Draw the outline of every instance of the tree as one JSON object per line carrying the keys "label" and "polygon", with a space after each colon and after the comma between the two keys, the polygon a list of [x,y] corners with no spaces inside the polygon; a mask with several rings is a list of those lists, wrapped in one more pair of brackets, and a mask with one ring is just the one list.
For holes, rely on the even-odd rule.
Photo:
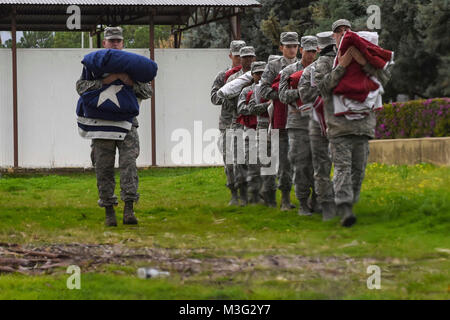
{"label": "tree", "polygon": [[[53,47],[54,41],[54,36],[52,32],[30,31],[23,31],[23,35],[17,43],[17,48],[49,48]],[[12,40],[10,39],[4,42],[3,47],[12,48]]]}

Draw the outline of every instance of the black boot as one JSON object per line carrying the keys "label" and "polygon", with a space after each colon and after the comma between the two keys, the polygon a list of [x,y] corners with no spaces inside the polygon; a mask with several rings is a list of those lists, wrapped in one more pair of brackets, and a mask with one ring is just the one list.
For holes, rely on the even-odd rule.
{"label": "black boot", "polygon": [[280,206],[281,211],[288,211],[296,207],[292,205],[291,206],[290,197],[290,191],[282,191],[281,205]]}
{"label": "black boot", "polygon": [[303,216],[311,216],[312,214],[312,212],[309,206],[308,205],[308,198],[303,198],[305,199],[300,199],[300,207],[298,211],[298,215]]}
{"label": "black boot", "polygon": [[123,218],[123,224],[126,225],[134,225],[138,224],[138,221],[136,217],[135,216],[133,209],[133,201],[126,201],[125,204]]}
{"label": "black boot", "polygon": [[243,207],[247,205],[248,203],[248,198],[247,187],[246,185],[242,185],[239,189],[240,201],[240,206]]}
{"label": "black boot", "polygon": [[256,204],[258,204],[260,200],[259,192],[257,191],[254,191],[250,192],[250,194],[249,203],[253,205]]}
{"label": "black boot", "polygon": [[115,211],[113,206],[109,206],[105,207],[106,218],[105,219],[105,226],[111,227],[109,226],[117,226],[116,216]]}
{"label": "black boot", "polygon": [[336,207],[334,202],[324,202],[326,203],[322,203],[322,220],[325,221],[329,221],[335,218],[336,216]]}
{"label": "black boot", "polygon": [[308,199],[308,205],[313,213],[322,213],[322,208],[321,204],[317,201],[317,196],[315,192],[313,192],[311,198]]}
{"label": "black boot", "polygon": [[337,210],[338,212],[341,216],[341,225],[345,227],[350,227],[356,223],[356,216],[353,214],[352,209],[353,205],[351,204],[345,204],[345,203],[337,206]]}
{"label": "black boot", "polygon": [[231,193],[231,198],[228,204],[228,206],[238,206],[239,204],[238,193],[236,189],[230,189]]}
{"label": "black boot", "polygon": [[263,193],[263,195],[264,205],[265,205],[271,208],[275,208],[277,207],[276,198],[276,190],[271,190]]}

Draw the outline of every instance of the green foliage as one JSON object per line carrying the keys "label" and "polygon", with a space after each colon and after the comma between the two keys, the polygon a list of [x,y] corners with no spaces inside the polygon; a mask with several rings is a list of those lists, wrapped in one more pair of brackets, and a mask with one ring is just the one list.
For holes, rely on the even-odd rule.
{"label": "green foliage", "polygon": [[[30,31],[24,31],[23,36],[17,43],[17,48],[52,48],[54,44],[54,37],[53,32],[44,32],[40,31],[36,32]],[[10,48],[12,47],[12,40],[10,39],[3,44],[3,47]]]}
{"label": "green foliage", "polygon": [[382,109],[376,112],[377,118],[376,139],[383,139],[410,138],[435,137],[443,137],[450,136],[450,98],[444,98],[440,99],[433,99],[412,101],[404,103],[395,103],[385,104]]}

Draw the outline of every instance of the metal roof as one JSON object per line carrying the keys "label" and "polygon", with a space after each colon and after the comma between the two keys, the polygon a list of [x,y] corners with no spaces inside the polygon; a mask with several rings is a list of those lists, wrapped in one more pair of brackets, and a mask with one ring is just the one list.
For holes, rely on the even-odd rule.
{"label": "metal roof", "polygon": [[260,7],[260,3],[255,0],[0,0],[0,30],[11,30],[11,14],[14,7],[16,11],[17,30],[26,31],[67,31],[66,23],[69,16],[67,9],[69,5],[79,5],[81,12],[81,31],[94,31],[98,25],[145,25],[149,23],[149,16],[153,16],[155,25],[171,25],[180,30],[186,29],[218,20],[229,18],[238,14],[238,7],[241,13],[247,8]]}
{"label": "metal roof", "polygon": [[255,6],[260,6],[259,2],[255,0],[0,0],[0,5],[4,4],[9,5],[87,5],[91,5],[93,6],[104,5],[112,6],[117,5],[148,6],[234,6],[238,7]]}

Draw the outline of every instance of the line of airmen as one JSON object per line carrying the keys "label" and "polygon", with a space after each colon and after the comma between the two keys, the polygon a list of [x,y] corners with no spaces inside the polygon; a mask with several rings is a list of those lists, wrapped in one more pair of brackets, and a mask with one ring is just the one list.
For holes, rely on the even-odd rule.
{"label": "line of airmen", "polygon": [[[217,75],[212,86],[211,101],[214,105],[222,105],[219,123],[221,135],[219,147],[223,155],[227,185],[231,192],[230,205],[242,205],[262,203],[270,207],[276,207],[276,195],[277,187],[281,192],[281,211],[287,211],[295,208],[290,199],[292,184],[300,204],[299,215],[307,216],[321,212],[325,222],[339,216],[344,227],[351,227],[356,221],[352,206],[358,201],[369,152],[368,140],[374,138],[376,119],[372,112],[360,121],[334,116],[333,91],[354,58],[366,73],[377,78],[383,86],[390,78],[390,71],[376,69],[368,63],[362,54],[354,46],[344,54],[337,57],[338,65],[332,68],[337,54],[337,46],[346,32],[352,28],[349,20],[341,19],[333,23],[331,31],[322,32],[314,36],[304,36],[299,43],[297,32],[282,32],[280,39],[282,56],[270,56],[268,62],[256,61],[255,49],[240,40],[231,42],[229,56],[233,65]],[[263,141],[261,133],[265,133],[270,129],[278,129],[278,167],[276,173],[264,173],[266,165],[249,163],[248,154],[255,152]],[[236,144],[230,146],[227,142],[227,132],[231,129],[257,129],[257,141],[245,141],[246,162],[241,164],[236,160]],[[243,89],[239,96],[228,100],[217,94],[222,87],[248,72],[253,76],[252,84]],[[324,134],[314,109],[310,107],[319,96],[323,99],[325,119],[327,129]],[[301,76],[296,84],[292,84],[292,76],[300,71]],[[269,155],[274,146],[268,137],[266,148]],[[239,121],[243,117],[253,117],[253,123]],[[235,158],[231,163],[225,161],[231,152]],[[329,180],[333,163],[334,169],[333,181]],[[301,59],[296,58],[300,47]]]}

